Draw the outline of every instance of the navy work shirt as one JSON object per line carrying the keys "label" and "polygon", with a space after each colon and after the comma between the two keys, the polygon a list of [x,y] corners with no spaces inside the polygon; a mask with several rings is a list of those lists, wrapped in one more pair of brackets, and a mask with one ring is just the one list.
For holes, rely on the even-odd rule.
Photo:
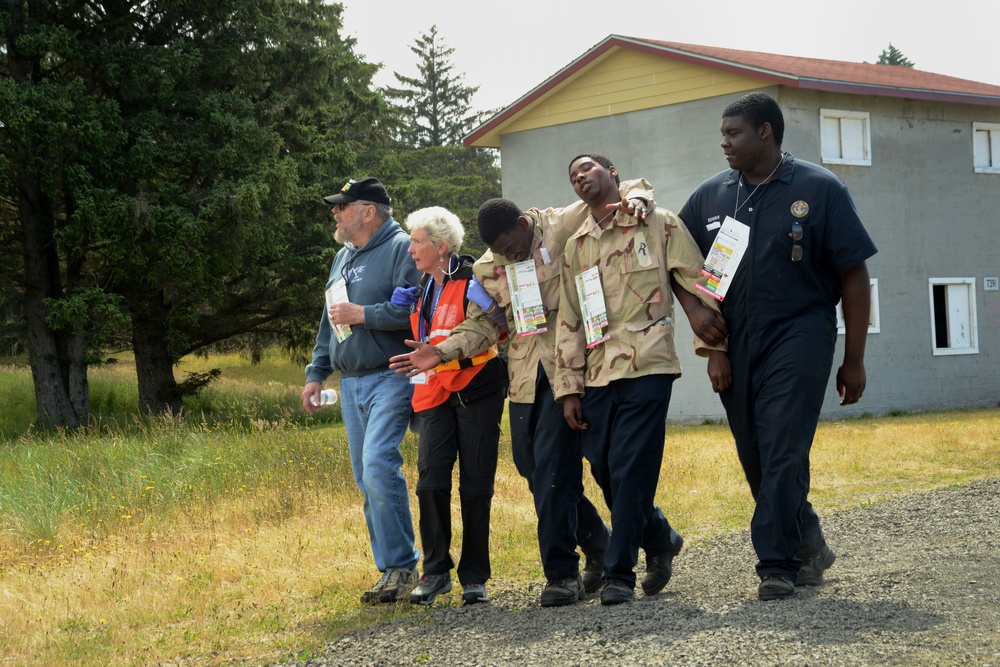
{"label": "navy work shirt", "polygon": [[[750,185],[737,170],[728,169],[706,180],[693,193],[678,214],[687,226],[703,255],[707,256],[721,225],[729,215],[750,227],[749,246],[720,307],[728,321],[767,321],[782,320],[810,313],[835,321],[835,307],[842,296],[837,273],[857,265],[876,253],[877,249],[861,222],[845,184],[829,170],[786,153],[777,174],[748,200],[756,186]],[[800,261],[792,261],[793,240],[790,235],[796,222],[802,227],[802,238],[796,243],[803,249]]]}

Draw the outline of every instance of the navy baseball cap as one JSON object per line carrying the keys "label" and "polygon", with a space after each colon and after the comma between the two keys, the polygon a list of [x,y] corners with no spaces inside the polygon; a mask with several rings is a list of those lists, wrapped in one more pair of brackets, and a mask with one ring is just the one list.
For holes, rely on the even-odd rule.
{"label": "navy baseball cap", "polygon": [[344,204],[359,200],[363,200],[391,206],[391,200],[383,184],[372,176],[359,179],[352,179],[343,186],[340,192],[334,195],[324,197],[323,201],[330,205]]}

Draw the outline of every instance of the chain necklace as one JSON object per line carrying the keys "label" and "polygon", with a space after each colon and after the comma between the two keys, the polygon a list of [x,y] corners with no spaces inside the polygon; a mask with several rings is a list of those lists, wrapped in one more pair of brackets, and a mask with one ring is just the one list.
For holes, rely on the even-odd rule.
{"label": "chain necklace", "polygon": [[[614,215],[616,211],[613,209],[606,214],[603,218],[597,221],[595,227],[599,227],[607,220]],[[594,217],[596,221],[596,216],[594,216]]]}
{"label": "chain necklace", "polygon": [[786,154],[782,152],[778,163],[767,177],[760,183],[758,183],[741,205],[739,202],[739,196],[742,185],[742,171],[740,174],[736,196],[736,207],[734,211],[733,217],[735,220],[737,212],[749,201],[750,201],[761,187],[768,183],[783,163]]}

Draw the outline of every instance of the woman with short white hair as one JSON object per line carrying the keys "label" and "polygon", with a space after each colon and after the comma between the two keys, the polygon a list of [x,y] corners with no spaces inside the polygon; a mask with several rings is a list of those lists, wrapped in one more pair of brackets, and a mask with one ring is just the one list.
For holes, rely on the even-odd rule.
{"label": "woman with short white hair", "polygon": [[[495,339],[487,350],[470,358],[444,363],[427,372],[413,376],[414,390],[412,404],[419,421],[417,500],[419,505],[419,527],[424,554],[423,573],[410,597],[412,603],[431,604],[438,594],[450,592],[452,585],[450,572],[455,566],[450,554],[452,473],[457,458],[459,469],[459,493],[464,538],[456,574],[463,587],[463,604],[472,604],[488,600],[484,583],[491,577],[489,546],[490,515],[498,453],[500,422],[508,382],[506,366],[498,356]],[[429,207],[414,212],[405,219],[412,243],[408,251],[425,277],[412,295],[416,302],[410,323],[415,340],[432,345],[440,344],[466,317],[485,317],[483,306],[490,307],[489,297],[472,277],[473,256],[458,254],[465,232],[458,217],[442,207]],[[406,290],[401,290],[393,299],[407,299]]]}

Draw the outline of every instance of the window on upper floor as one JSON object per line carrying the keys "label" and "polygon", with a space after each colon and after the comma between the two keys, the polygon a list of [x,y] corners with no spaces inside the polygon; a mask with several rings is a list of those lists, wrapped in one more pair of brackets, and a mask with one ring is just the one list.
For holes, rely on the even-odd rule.
{"label": "window on upper floor", "polygon": [[933,355],[978,354],[978,342],[976,312],[975,278],[930,278],[929,283],[931,322]]}
{"label": "window on upper floor", "polygon": [[870,116],[869,112],[863,112],[827,109],[820,109],[821,149],[822,162],[828,164],[837,164],[871,166]]}
{"label": "window on upper floor", "polygon": [[[880,328],[879,307],[878,284],[878,279],[870,279],[870,288],[871,306],[869,316],[868,333],[880,333]],[[846,329],[843,314],[842,303],[838,303],[836,309],[838,334],[846,334]]]}
{"label": "window on upper floor", "polygon": [[973,143],[974,169],[976,173],[1000,173],[1000,124],[975,122],[973,126]]}

